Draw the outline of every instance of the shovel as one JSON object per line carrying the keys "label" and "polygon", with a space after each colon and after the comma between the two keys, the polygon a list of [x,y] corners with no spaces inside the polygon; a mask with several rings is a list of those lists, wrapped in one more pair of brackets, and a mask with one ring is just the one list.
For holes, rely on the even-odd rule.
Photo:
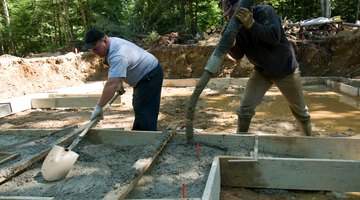
{"label": "shovel", "polygon": [[[98,116],[90,121],[82,132],[77,137],[70,146],[66,148],[56,145],[53,147],[45,159],[41,168],[41,172],[45,180],[50,181],[54,181],[59,180],[65,178],[72,168],[77,159],[79,155],[71,150],[82,140],[85,135],[92,127],[96,125],[99,120],[100,120],[101,116]],[[112,98],[103,108],[103,112],[115,101],[118,96],[124,94],[125,92],[124,88],[121,86]]]}

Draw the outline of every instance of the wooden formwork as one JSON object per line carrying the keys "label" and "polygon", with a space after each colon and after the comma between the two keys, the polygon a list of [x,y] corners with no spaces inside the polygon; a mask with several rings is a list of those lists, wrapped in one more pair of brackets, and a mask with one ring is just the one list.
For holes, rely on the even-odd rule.
{"label": "wooden formwork", "polygon": [[[198,199],[219,199],[221,186],[260,188],[278,188],[285,189],[318,190],[356,192],[360,191],[360,139],[340,138],[323,138],[258,135],[256,135],[212,134],[194,134],[194,142],[207,145],[214,145],[215,147],[237,149],[244,148],[251,152],[259,151],[257,156],[250,152],[248,156],[219,156],[215,157],[211,167],[203,193],[191,198]],[[137,132],[114,129],[92,129],[88,135],[88,139],[94,142],[115,145],[141,145],[154,144],[164,132],[147,132],[137,131]],[[152,161],[138,171],[131,182],[124,185],[117,183],[122,186],[109,188],[109,192],[104,197],[104,199],[125,199],[129,191],[136,187],[136,183],[152,162]],[[186,137],[182,134],[175,134],[173,140],[186,142]],[[155,148],[153,156],[150,156],[154,161],[162,148]],[[37,161],[32,158],[31,160],[39,163],[47,152],[37,155]],[[163,143],[158,141],[159,146],[163,147]],[[64,142],[64,138],[56,140]]]}
{"label": "wooden formwork", "polygon": [[[79,86],[64,88],[45,93],[31,94],[23,96],[0,100],[0,118],[19,112],[35,108],[46,108],[69,107],[91,107],[96,103],[102,88],[105,82],[101,81],[95,83],[87,84]],[[338,77],[302,77],[302,85],[326,85],[331,87],[334,89],[355,97],[360,97],[360,81],[357,79],[350,79]],[[231,85],[245,86],[249,78],[215,78],[210,80],[207,86],[210,87],[221,87]],[[165,79],[163,85],[165,87],[194,87],[199,80],[195,78],[193,79]],[[119,97],[118,104],[120,101]]]}

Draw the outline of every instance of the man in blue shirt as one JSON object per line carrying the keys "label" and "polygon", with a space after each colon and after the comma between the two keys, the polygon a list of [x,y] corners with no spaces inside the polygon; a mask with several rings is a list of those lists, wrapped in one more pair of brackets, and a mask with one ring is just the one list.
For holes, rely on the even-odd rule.
{"label": "man in blue shirt", "polygon": [[292,113],[297,120],[302,133],[307,136],[311,136],[311,126],[310,115],[304,98],[299,68],[299,65],[294,54],[294,50],[288,40],[282,27],[280,18],[272,7],[268,5],[259,5],[250,9],[242,8],[236,10],[237,6],[241,0],[222,0],[222,7],[224,15],[229,21],[234,14],[242,24],[234,42],[234,46],[229,51],[230,56],[239,61],[245,55],[252,64],[254,64],[254,69],[246,86],[245,94],[237,111],[238,119],[238,133],[243,133],[248,131],[252,117],[255,115],[255,109],[260,103],[266,92],[273,84],[277,86],[287,101]]}
{"label": "man in blue shirt", "polygon": [[102,114],[102,108],[114,95],[118,87],[123,81],[133,87],[133,98],[132,103],[135,115],[135,119],[133,125],[132,130],[140,130],[157,131],[157,124],[163,78],[163,72],[157,58],[145,50],[134,44],[126,40],[115,37],[107,37],[102,31],[91,29],[85,34],[85,49],[89,49],[92,53],[102,58],[105,58],[110,68],[108,74],[108,78],[104,86],[101,97],[99,99],[92,113],[91,118],[92,119]]}

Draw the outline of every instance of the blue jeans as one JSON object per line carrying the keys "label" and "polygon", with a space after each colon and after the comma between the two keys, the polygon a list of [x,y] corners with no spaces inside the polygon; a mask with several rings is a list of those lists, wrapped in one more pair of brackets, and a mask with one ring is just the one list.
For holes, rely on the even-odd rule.
{"label": "blue jeans", "polygon": [[133,89],[133,96],[132,103],[135,115],[135,119],[134,121],[132,130],[138,130],[157,131],[157,123],[160,105],[161,92],[163,80],[163,70],[159,64],[156,68],[151,71],[141,79]]}

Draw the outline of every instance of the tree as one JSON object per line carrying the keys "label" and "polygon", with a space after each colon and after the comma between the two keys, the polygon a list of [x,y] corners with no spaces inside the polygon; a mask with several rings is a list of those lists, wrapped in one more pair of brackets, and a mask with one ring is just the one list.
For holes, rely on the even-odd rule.
{"label": "tree", "polygon": [[7,2],[6,0],[2,0],[2,14],[4,30],[1,39],[2,37],[2,44],[1,51],[7,53],[8,53],[9,49],[9,45],[11,44],[11,39],[12,33],[10,27],[10,18],[8,9]]}

